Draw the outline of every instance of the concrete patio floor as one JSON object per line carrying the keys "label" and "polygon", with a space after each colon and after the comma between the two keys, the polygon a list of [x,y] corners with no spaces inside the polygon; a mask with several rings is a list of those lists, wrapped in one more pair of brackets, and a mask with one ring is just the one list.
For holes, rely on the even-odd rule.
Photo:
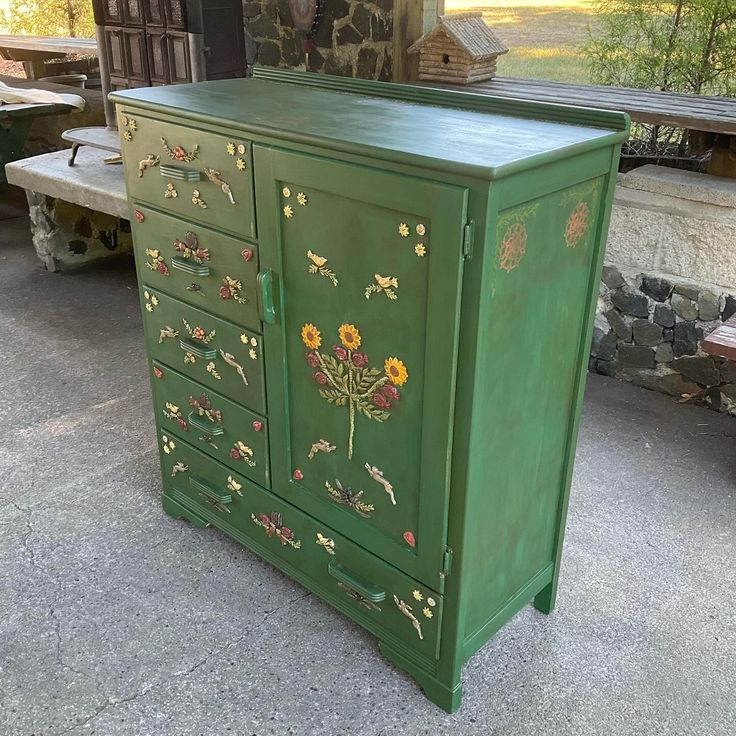
{"label": "concrete patio floor", "polygon": [[0,736],[139,736],[453,734],[602,736],[715,735],[736,733],[736,423],[733,419],[595,375],[589,378],[574,480],[558,608],[549,618],[528,607],[467,664],[464,670],[464,704],[458,714],[449,717],[426,700],[415,683],[380,656],[373,638],[245,549],[214,530],[199,530],[165,516],[160,507],[157,453],[133,263],[125,259],[73,273],[44,273],[31,248],[26,219],[0,221],[0,359],[6,396],[0,418]]}

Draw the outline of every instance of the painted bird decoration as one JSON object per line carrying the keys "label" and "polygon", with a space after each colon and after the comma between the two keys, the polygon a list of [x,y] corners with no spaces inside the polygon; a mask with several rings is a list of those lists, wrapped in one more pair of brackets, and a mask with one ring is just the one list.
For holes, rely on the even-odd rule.
{"label": "painted bird decoration", "polygon": [[368,285],[365,290],[365,296],[367,300],[374,294],[385,293],[390,300],[396,300],[398,296],[395,291],[399,288],[398,278],[393,276],[383,276],[376,273],[374,276],[375,282]]}
{"label": "painted bird decoration", "polygon": [[323,257],[319,256],[310,250],[307,250],[307,256],[319,269],[327,263],[327,259]]}

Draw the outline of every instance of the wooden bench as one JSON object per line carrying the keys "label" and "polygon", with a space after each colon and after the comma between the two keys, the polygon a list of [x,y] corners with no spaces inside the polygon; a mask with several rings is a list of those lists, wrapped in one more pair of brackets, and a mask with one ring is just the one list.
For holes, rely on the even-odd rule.
{"label": "wooden bench", "polygon": [[590,107],[628,112],[634,122],[674,127],[703,132],[711,137],[713,147],[709,173],[720,176],[736,177],[736,99],[585,84],[574,84],[542,80],[499,77],[491,80],[460,86],[443,83],[431,83],[431,86],[464,91],[508,99],[550,102],[580,107]]}
{"label": "wooden bench", "polygon": [[727,359],[736,362],[736,315],[733,315],[704,339],[701,346],[703,351],[713,356]]}

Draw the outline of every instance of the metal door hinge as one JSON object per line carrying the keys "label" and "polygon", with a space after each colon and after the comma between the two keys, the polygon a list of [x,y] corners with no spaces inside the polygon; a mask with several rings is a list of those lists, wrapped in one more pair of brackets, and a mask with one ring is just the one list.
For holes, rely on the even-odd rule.
{"label": "metal door hinge", "polygon": [[472,258],[472,253],[474,237],[474,221],[470,221],[464,225],[463,232],[463,256],[466,260]]}
{"label": "metal door hinge", "polygon": [[442,564],[442,569],[439,575],[443,578],[449,574],[451,568],[453,553],[451,547],[446,547],[443,553]]}

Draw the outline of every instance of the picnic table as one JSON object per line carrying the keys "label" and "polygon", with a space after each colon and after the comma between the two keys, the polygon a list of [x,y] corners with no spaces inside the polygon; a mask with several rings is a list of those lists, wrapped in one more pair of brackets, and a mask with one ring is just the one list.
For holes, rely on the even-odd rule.
{"label": "picnic table", "polygon": [[0,58],[12,61],[22,62],[28,79],[36,79],[45,75],[45,62],[51,59],[62,58],[70,54],[80,54],[97,55],[97,47],[95,38],[75,38],[5,35],[0,35]]}
{"label": "picnic table", "polygon": [[24,148],[32,122],[38,116],[52,115],[68,112],[72,109],[71,105],[59,103],[20,103],[0,105],[0,184],[6,183],[5,164],[20,158],[24,155]]}
{"label": "picnic table", "polygon": [[634,122],[683,128],[714,135],[713,148],[709,173],[721,176],[736,177],[736,99],[732,98],[686,94],[587,84],[575,84],[543,80],[498,77],[460,87],[447,83],[425,83],[432,86],[455,90],[460,90],[507,99],[549,102],[580,107],[590,107],[627,112]]}

